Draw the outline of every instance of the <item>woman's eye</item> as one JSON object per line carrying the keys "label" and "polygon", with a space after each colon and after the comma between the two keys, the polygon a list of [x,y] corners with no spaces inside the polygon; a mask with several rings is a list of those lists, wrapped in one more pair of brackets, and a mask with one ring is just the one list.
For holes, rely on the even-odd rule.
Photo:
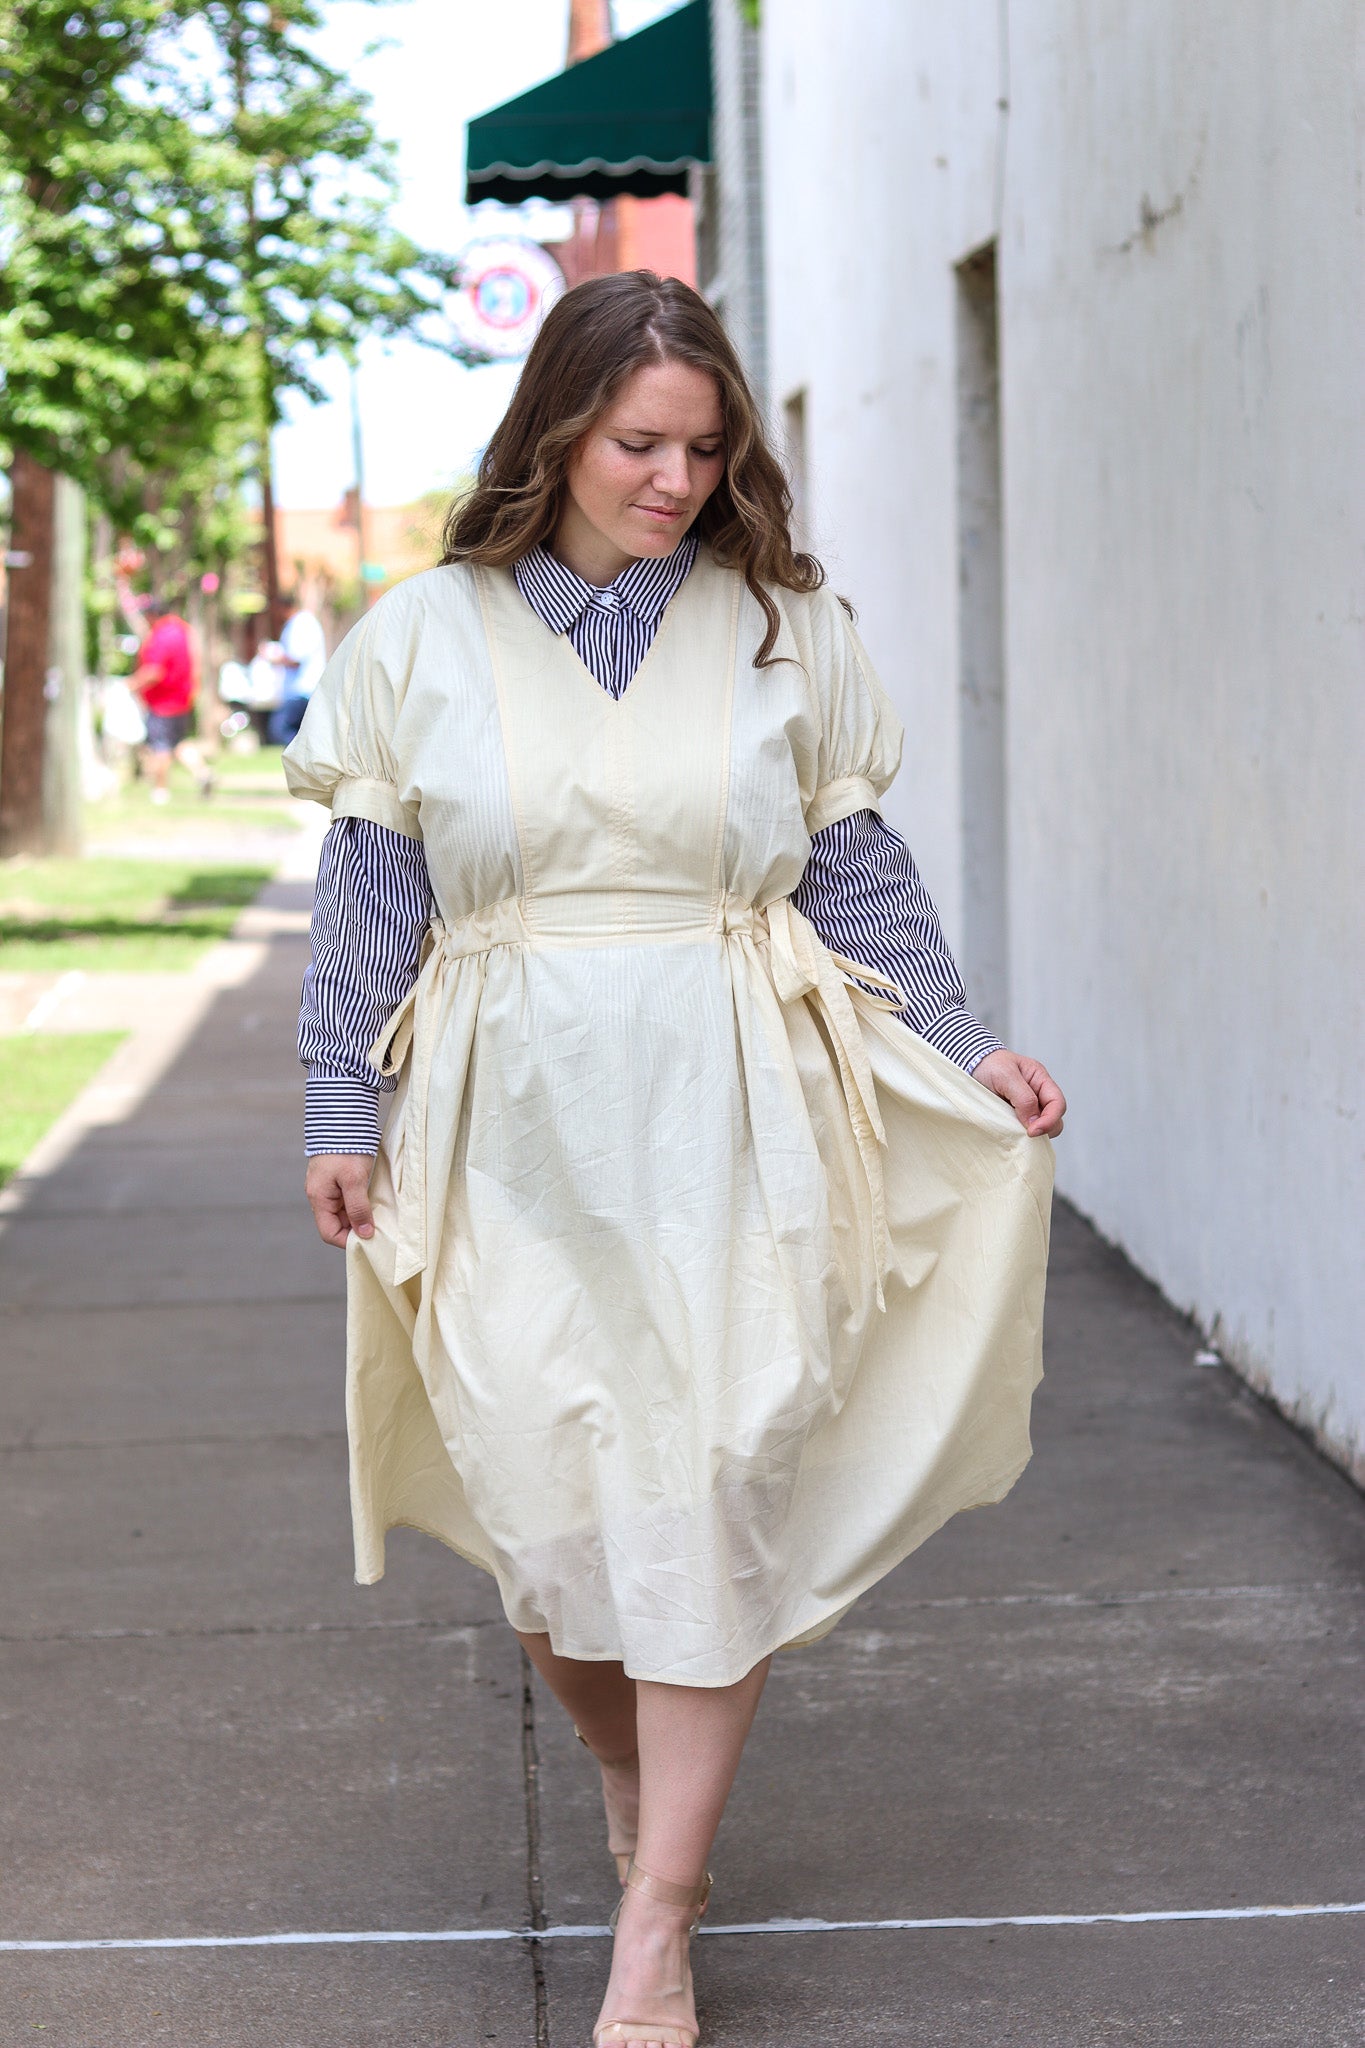
{"label": "woman's eye", "polygon": [[[641,455],[651,452],[656,444],[650,443],[637,444],[618,439],[618,445],[623,451],[636,455]],[[700,459],[707,460],[718,458],[723,453],[723,449],[719,447],[702,448],[694,447],[691,452]]]}

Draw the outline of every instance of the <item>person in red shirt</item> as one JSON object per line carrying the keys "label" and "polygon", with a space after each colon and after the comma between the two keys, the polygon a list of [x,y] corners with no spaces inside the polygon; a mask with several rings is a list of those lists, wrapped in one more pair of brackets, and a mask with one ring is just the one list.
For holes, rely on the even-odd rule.
{"label": "person in red shirt", "polygon": [[146,706],[147,731],[144,762],[154,804],[169,801],[168,777],[172,758],[178,759],[194,777],[202,795],[210,794],[213,779],[191,735],[198,678],[196,662],[187,623],[157,599],[147,601],[143,615],[150,629],[140,651],[137,669],[130,681]]}

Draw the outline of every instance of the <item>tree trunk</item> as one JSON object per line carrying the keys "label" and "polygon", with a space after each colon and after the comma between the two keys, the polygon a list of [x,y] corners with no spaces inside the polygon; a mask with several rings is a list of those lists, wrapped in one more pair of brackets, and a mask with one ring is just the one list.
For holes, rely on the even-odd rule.
{"label": "tree trunk", "polygon": [[44,840],[43,803],[43,768],[55,526],[55,475],[22,449],[14,454],[10,475],[12,495],[3,729],[0,733],[0,854],[42,851]]}
{"label": "tree trunk", "polygon": [[43,797],[44,851],[74,856],[81,851],[83,831],[83,725],[87,723],[84,573],[86,552],[86,506],[84,492],[71,478],[58,475],[55,480],[53,573],[46,696],[46,722],[43,765]]}

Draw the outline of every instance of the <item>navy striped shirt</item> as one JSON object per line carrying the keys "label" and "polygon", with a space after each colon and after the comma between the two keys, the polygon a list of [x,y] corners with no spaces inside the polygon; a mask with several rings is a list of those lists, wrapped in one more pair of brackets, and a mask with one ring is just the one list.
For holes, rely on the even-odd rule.
{"label": "navy striped shirt", "polygon": [[[367,1051],[416,978],[421,937],[431,915],[432,896],[422,843],[360,818],[335,820],[322,849],[312,923],[312,959],[304,980],[298,1051],[307,1068],[306,1152],[374,1153],[380,1136],[379,1096],[396,1085],[373,1070]],[[965,1009],[963,984],[905,841],[874,812],[865,810],[817,831],[793,904],[807,917],[826,946],[894,980],[906,992],[905,1023],[968,1072],[1002,1043]],[[622,695],[653,640],[662,613],[695,562],[697,541],[688,535],[670,557],[639,559],[603,589],[590,585],[540,547],[514,564],[513,574],[524,597],[552,631],[565,634],[589,671],[614,699]]]}

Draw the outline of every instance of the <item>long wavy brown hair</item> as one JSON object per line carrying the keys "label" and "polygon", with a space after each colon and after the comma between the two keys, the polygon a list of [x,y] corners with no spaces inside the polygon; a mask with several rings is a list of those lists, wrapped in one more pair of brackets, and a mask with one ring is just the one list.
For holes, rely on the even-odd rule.
{"label": "long wavy brown hair", "polygon": [[486,447],[473,489],[452,506],[444,526],[442,561],[507,566],[538,544],[551,542],[558,527],[572,453],[631,375],[642,366],[676,360],[709,374],[717,385],[722,407],[725,472],[691,528],[723,566],[739,568],[764,614],[766,629],[754,665],[767,666],[779,630],[779,615],[768,586],[810,592],[826,580],[819,561],[793,547],[790,529],[792,496],[784,471],[767,444],[762,419],[734,350],[711,306],[680,280],[638,270],[587,280],[567,292],[548,313],[524,366],[508,410]]}

